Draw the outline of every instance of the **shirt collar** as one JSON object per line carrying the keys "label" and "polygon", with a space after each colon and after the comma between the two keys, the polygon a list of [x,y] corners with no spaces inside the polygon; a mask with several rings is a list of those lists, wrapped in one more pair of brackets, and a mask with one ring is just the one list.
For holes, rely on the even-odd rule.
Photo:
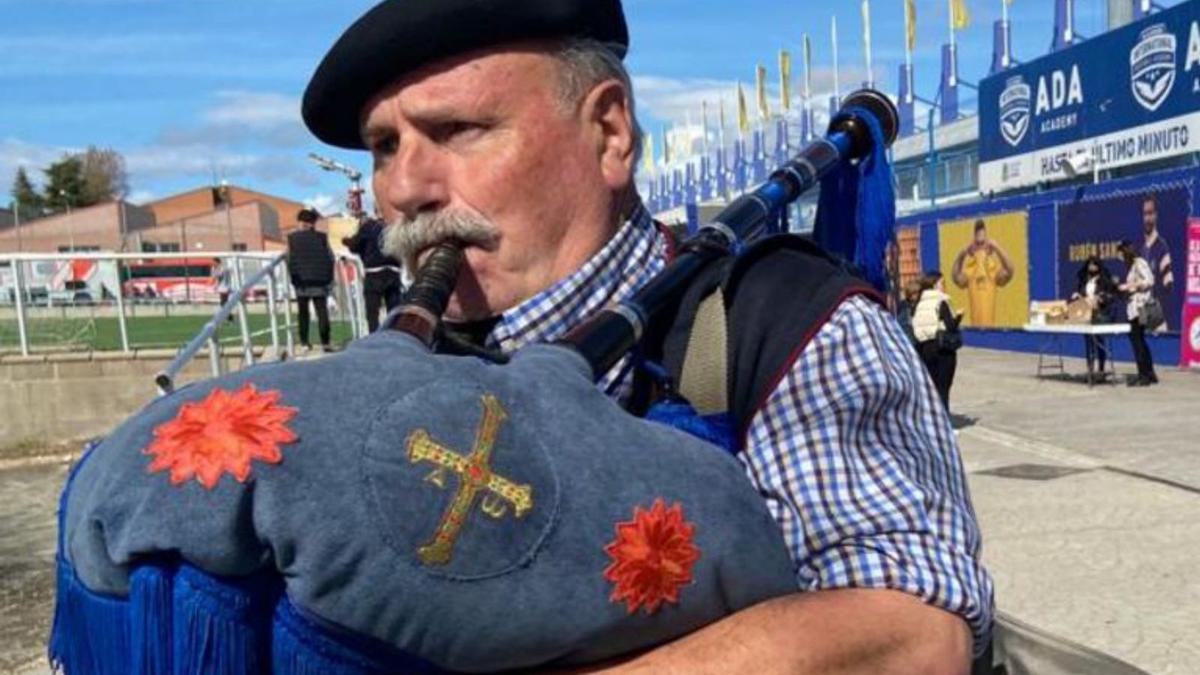
{"label": "shirt collar", "polygon": [[600,309],[626,298],[646,283],[664,267],[669,248],[667,237],[657,227],[644,207],[639,204],[633,213],[602,248],[578,269],[567,277],[505,312],[489,337],[489,346],[507,353],[534,342],[545,342],[560,338],[570,329]]}

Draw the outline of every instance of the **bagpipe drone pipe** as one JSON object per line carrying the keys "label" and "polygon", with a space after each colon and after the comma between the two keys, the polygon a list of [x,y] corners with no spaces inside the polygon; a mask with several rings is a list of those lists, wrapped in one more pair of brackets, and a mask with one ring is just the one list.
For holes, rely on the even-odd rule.
{"label": "bagpipe drone pipe", "polygon": [[56,610],[49,647],[52,664],[69,674],[229,673],[346,674],[459,671],[474,672],[591,663],[661,644],[756,603],[798,590],[793,566],[777,525],[733,456],[675,428],[631,416],[596,388],[593,381],[639,341],[640,326],[686,287],[688,276],[714,256],[728,255],[776,211],[829,172],[884,149],[895,133],[895,111],[884,96],[867,91],[850,96],[827,137],[804,150],[754,194],[740,198],[682,249],[666,271],[631,299],[582,325],[562,343],[525,347],[504,365],[429,350],[463,258],[456,245],[443,244],[429,256],[395,325],[321,360],[261,365],[189,386],[154,401],[89,449],[70,475],[60,504]]}

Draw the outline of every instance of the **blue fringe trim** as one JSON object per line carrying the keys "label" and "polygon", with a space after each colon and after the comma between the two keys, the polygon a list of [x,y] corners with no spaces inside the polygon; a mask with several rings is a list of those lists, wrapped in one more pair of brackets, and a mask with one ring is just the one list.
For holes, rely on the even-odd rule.
{"label": "blue fringe trim", "polygon": [[172,644],[171,629],[173,612],[172,583],[172,571],[158,566],[149,565],[138,569],[131,575],[130,600],[130,642],[132,661],[130,671],[132,675],[170,675],[172,671]]}
{"label": "blue fringe trim", "polygon": [[129,660],[130,655],[128,602],[118,598],[94,593],[84,587],[68,563],[60,557],[56,560],[57,592],[54,621],[48,648],[50,662],[53,668],[71,675],[125,675],[131,671]]}
{"label": "blue fringe trim", "polygon": [[175,576],[171,617],[160,617],[158,630],[162,630],[161,624],[169,623],[171,630],[172,659],[177,674],[247,675],[269,672],[269,595],[277,597],[275,593],[250,588],[250,580],[235,582],[218,580],[184,564]]}
{"label": "blue fringe trim", "polygon": [[249,675],[263,673],[278,675],[383,675],[389,673],[443,673],[432,665],[370,638],[360,636],[306,614],[287,599],[278,580],[264,575],[237,580],[212,577],[188,565],[147,564],[138,566],[131,576],[130,597],[126,599],[91,592],[82,584],[69,563],[59,557],[57,565],[57,600],[49,647],[51,666],[68,675]]}

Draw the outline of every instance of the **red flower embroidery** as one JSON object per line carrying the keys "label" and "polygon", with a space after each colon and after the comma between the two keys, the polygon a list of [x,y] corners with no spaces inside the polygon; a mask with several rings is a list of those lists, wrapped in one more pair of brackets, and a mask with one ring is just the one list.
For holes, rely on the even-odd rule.
{"label": "red flower embroidery", "polygon": [[194,476],[206,489],[213,489],[226,471],[241,483],[250,476],[252,459],[276,465],[282,461],[280,445],[297,441],[297,435],[285,425],[297,413],[296,409],[275,405],[282,395],[277,391],[257,392],[252,384],[247,384],[235,393],[215,388],[203,401],[184,404],[174,419],[158,426],[154,431],[155,439],[142,452],[155,458],[148,468],[149,473],[170,470],[170,483],[177,486]]}
{"label": "red flower embroidery", "polygon": [[657,499],[649,511],[635,506],[633,521],[616,524],[616,539],[604,548],[613,561],[604,572],[605,579],[616,585],[610,598],[612,602],[626,602],[628,614],[634,614],[644,605],[647,614],[654,614],[664,601],[678,604],[680,588],[692,581],[692,568],[700,556],[700,550],[693,544],[695,526],[685,521],[681,505],[677,503],[667,509],[662,499]]}

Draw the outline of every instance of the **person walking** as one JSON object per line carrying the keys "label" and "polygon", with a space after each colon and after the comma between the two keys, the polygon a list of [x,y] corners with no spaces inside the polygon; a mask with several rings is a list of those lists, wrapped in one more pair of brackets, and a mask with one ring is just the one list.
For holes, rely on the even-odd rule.
{"label": "person walking", "polygon": [[917,342],[918,351],[933,381],[944,406],[949,412],[949,397],[957,365],[957,352],[962,343],[960,327],[962,312],[957,313],[951,308],[949,296],[945,292],[943,275],[935,271],[926,275],[921,282],[922,290],[913,315],[913,335]]}
{"label": "person walking", "polygon": [[1151,305],[1155,283],[1155,275],[1149,263],[1137,253],[1132,243],[1126,239],[1119,245],[1118,250],[1128,268],[1126,279],[1118,288],[1127,297],[1126,312],[1131,328],[1130,339],[1138,370],[1138,374],[1136,378],[1128,382],[1128,386],[1135,387],[1148,386],[1159,383],[1155,373],[1152,358],[1145,336],[1147,330],[1152,330],[1158,326],[1146,324],[1146,311]]}
{"label": "person walking", "polygon": [[[232,270],[219,258],[213,258],[212,276],[215,280],[215,287],[219,300],[219,307],[223,307],[227,301],[231,292],[232,285],[231,278]],[[231,313],[226,318],[227,322],[233,322],[233,314]]]}
{"label": "person walking", "polygon": [[334,257],[326,235],[315,227],[321,216],[315,209],[305,208],[296,215],[301,228],[289,234],[287,256],[290,279],[295,289],[298,305],[299,338],[306,351],[311,349],[309,338],[310,314],[310,304],[314,307],[317,315],[319,334],[323,351],[332,351],[328,301],[329,289],[333,282],[334,266]]}

